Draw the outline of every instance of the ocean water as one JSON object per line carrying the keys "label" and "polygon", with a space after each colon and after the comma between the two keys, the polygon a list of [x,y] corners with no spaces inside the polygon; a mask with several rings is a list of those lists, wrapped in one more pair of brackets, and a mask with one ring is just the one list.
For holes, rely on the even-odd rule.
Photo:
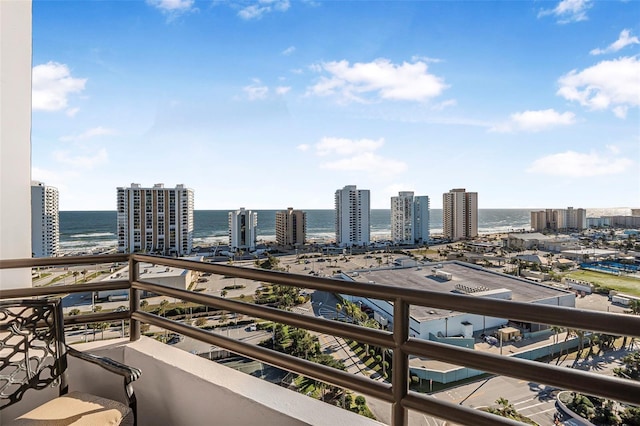
{"label": "ocean water", "polygon": [[[60,244],[62,252],[88,252],[98,249],[108,249],[117,247],[116,227],[117,216],[115,211],[60,211]],[[228,242],[228,210],[195,210],[194,215],[194,246],[206,246]],[[530,228],[530,212],[538,209],[478,209],[479,234],[506,232]],[[334,239],[334,209],[325,210],[307,210],[307,236],[309,240],[323,241]],[[390,209],[371,209],[371,240],[390,239]],[[275,241],[275,214],[277,210],[258,210],[258,240]],[[432,234],[442,233],[442,209],[430,209],[430,225]],[[630,215],[629,209],[596,209],[592,212],[588,208],[586,216],[615,215],[613,214]]]}

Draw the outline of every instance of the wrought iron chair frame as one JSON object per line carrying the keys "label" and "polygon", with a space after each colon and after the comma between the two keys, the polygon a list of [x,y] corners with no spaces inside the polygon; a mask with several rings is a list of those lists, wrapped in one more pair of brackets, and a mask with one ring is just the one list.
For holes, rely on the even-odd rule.
{"label": "wrought iron chair frame", "polygon": [[[137,424],[137,402],[132,383],[141,376],[140,370],[107,358],[79,351],[65,344],[64,323],[61,300],[57,299],[35,300],[24,300],[0,301],[0,410],[20,401],[28,389],[43,389],[49,386],[59,385],[59,396],[68,394],[67,354],[99,366],[123,377],[125,395],[134,417],[134,424]],[[10,344],[10,340],[14,341],[16,336],[23,339],[15,344]],[[16,355],[25,354],[19,362]],[[6,369],[13,370],[5,374]]]}

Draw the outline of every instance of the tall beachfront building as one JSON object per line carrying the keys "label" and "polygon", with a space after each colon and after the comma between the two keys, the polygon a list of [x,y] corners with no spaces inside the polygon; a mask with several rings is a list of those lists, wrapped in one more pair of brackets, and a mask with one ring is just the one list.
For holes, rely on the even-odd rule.
{"label": "tall beachfront building", "polygon": [[478,198],[476,192],[468,192],[463,188],[457,188],[443,194],[443,237],[452,241],[476,237],[478,234]]}
{"label": "tall beachfront building", "polygon": [[358,190],[355,185],[349,185],[335,192],[335,219],[336,243],[340,246],[367,245],[370,243],[370,190]]}
{"label": "tall beachfront building", "polygon": [[35,257],[54,257],[59,255],[59,196],[58,191],[55,187],[47,186],[43,182],[31,181],[31,239],[32,255]]}
{"label": "tall beachfront building", "polygon": [[229,243],[231,250],[255,250],[257,239],[257,212],[253,212],[244,208],[228,213],[229,235]]}
{"label": "tall beachfront building", "polygon": [[289,207],[286,211],[280,211],[276,212],[275,222],[276,230],[276,241],[279,245],[296,247],[299,246],[303,246],[306,240],[306,212]]}
{"label": "tall beachfront building", "polygon": [[414,197],[414,192],[408,191],[399,192],[398,196],[391,197],[391,238],[394,243],[403,244],[411,244],[428,242],[429,238],[429,200],[428,196],[422,196]]}
{"label": "tall beachfront building", "polygon": [[194,222],[193,216],[194,204],[194,195],[193,190],[181,184],[173,188],[165,188],[163,184],[156,184],[151,188],[143,188],[138,184],[132,183],[130,187],[117,187],[117,219],[118,251],[127,253],[140,252],[180,256],[190,254],[192,250]]}
{"label": "tall beachfront building", "polygon": [[575,230],[581,231],[587,227],[586,209],[582,208],[575,209],[571,206],[566,209],[548,209],[541,211],[531,211],[531,228],[535,231],[539,232],[544,231]]}

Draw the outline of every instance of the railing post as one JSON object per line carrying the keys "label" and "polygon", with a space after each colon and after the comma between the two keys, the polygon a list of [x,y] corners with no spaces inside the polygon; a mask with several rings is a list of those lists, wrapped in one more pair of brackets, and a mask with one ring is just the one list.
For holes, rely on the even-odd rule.
{"label": "railing post", "polygon": [[407,426],[408,422],[407,409],[402,406],[402,400],[408,395],[408,387],[409,369],[408,354],[401,349],[403,344],[407,342],[408,338],[409,324],[409,305],[398,297],[394,302],[393,331],[393,335],[395,346],[393,349],[392,370],[392,388],[394,400],[392,407],[392,411],[391,426]]}
{"label": "railing post", "polygon": [[[138,289],[133,288],[133,283],[139,279],[139,263],[133,259],[133,255],[129,255],[129,300],[130,302],[129,311],[131,315],[138,310],[140,306],[140,293]],[[130,318],[130,341],[136,341],[140,339],[141,329],[139,321],[132,318]]]}

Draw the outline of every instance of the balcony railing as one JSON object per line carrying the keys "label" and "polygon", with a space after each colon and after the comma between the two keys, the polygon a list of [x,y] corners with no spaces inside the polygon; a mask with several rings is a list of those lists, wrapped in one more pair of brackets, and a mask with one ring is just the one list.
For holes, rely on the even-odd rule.
{"label": "balcony railing", "polygon": [[[453,363],[494,374],[507,376],[633,404],[640,403],[640,383],[522,359],[481,352],[445,344],[409,337],[409,306],[414,305],[447,309],[519,321],[545,324],[625,336],[640,337],[640,317],[636,316],[526,303],[357,282],[348,282],[327,278],[245,268],[164,257],[138,254],[126,255],[111,255],[30,259],[0,260],[0,269],[130,262],[128,280],[17,289],[0,290],[0,299],[17,298],[122,289],[129,289],[129,311],[91,314],[65,317],[65,325],[122,320],[130,320],[130,340],[140,339],[140,323],[154,325],[292,372],[391,402],[391,422],[393,426],[407,425],[407,410],[413,410],[461,424],[517,424],[519,423],[464,406],[451,403],[409,390],[409,356],[413,355]],[[139,310],[141,290],[215,308],[261,318],[316,332],[329,334],[371,345],[389,348],[393,351],[391,384],[383,383],[227,337]],[[393,330],[389,331],[378,330],[224,298],[145,282],[140,279],[138,264],[142,262],[252,280],[316,290],[392,301],[394,308]]]}

